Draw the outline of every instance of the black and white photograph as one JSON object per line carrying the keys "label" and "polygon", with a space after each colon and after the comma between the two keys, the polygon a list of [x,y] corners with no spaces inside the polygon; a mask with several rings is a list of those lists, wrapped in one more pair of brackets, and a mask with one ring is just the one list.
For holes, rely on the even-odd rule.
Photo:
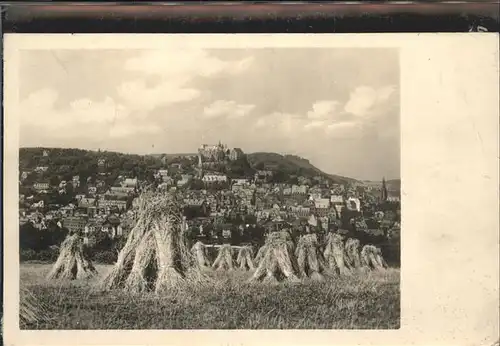
{"label": "black and white photograph", "polygon": [[[238,37],[191,35],[128,36],[58,35],[11,38],[6,63],[6,128],[12,129],[6,137],[6,207],[5,251],[12,277],[19,280],[11,297],[18,295],[18,309],[8,323],[21,334],[63,332],[68,342],[73,335],[103,343],[105,334],[84,334],[123,332],[121,342],[142,342],[139,331],[173,333],[177,344],[189,330],[198,342],[227,343],[247,344],[258,335],[239,336],[229,332],[289,330],[288,342],[303,344],[330,330],[340,334],[329,342],[348,344],[350,335],[369,344],[376,334],[402,344],[438,334],[459,335],[460,311],[476,311],[489,320],[469,324],[478,335],[493,335],[496,315],[490,308],[498,302],[493,259],[498,252],[498,240],[490,213],[476,218],[470,204],[494,205],[497,195],[488,187],[498,183],[498,170],[493,159],[498,153],[493,140],[499,130],[493,124],[494,87],[478,92],[479,83],[496,83],[487,69],[470,70],[470,55],[460,56],[455,65],[446,65],[446,53],[458,47],[458,40],[432,45],[415,36],[411,45],[393,38],[326,38],[255,36]],[[460,303],[461,308],[449,308],[460,297],[471,294],[482,299]],[[462,248],[457,243],[468,238],[472,230],[482,237]],[[480,289],[458,283],[467,276],[467,282],[484,282]],[[163,344],[169,334],[152,334]],[[473,47],[480,47],[480,41],[466,40]],[[467,203],[456,195],[467,191]],[[56,340],[40,336],[39,342]],[[456,76],[467,71],[469,79]],[[494,62],[485,57],[485,67]]]}
{"label": "black and white photograph", "polygon": [[19,226],[21,287],[21,326],[28,329],[390,329],[399,327],[399,236],[400,230],[399,157],[399,49],[355,48],[303,48],[212,49],[171,47],[152,50],[67,50],[23,51],[20,56]]}

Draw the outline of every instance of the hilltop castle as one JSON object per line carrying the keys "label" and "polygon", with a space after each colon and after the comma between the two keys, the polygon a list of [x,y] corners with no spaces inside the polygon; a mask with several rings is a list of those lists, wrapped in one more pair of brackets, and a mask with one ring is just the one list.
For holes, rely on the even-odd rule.
{"label": "hilltop castle", "polygon": [[229,149],[228,149],[227,145],[223,145],[220,141],[217,145],[202,144],[198,150],[199,157],[204,161],[214,162],[223,161],[228,154]]}
{"label": "hilltop castle", "polygon": [[223,144],[219,141],[217,145],[203,144],[198,148],[198,163],[199,175],[202,176],[203,174],[203,169],[214,169],[222,164],[227,160],[234,161],[239,159],[244,155],[243,151],[239,148],[232,148],[230,149],[227,145]]}
{"label": "hilltop castle", "polygon": [[198,152],[198,156],[200,161],[204,162],[221,162],[227,159],[232,161],[236,160],[240,158],[244,155],[243,151],[239,148],[235,148],[229,149],[227,145],[223,144],[219,140],[219,143],[215,145],[203,144],[199,147]]}

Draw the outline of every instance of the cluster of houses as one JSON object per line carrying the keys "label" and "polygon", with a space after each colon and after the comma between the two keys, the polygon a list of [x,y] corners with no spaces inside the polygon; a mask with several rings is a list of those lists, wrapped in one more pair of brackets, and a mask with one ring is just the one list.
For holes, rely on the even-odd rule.
{"label": "cluster of houses", "polygon": [[[214,224],[218,218],[226,221],[234,219],[244,220],[251,216],[260,225],[271,225],[275,222],[285,222],[316,226],[320,223],[326,230],[333,224],[338,224],[344,211],[349,209],[354,215],[362,213],[362,206],[361,197],[354,193],[347,195],[338,192],[344,189],[342,185],[322,186],[311,187],[300,185],[261,183],[244,179],[236,179],[231,181],[230,189],[212,192],[208,190],[192,191],[178,191],[184,195],[184,202],[186,206],[199,211],[200,218],[207,220]],[[199,224],[195,218],[188,220],[188,224]]]}
{"label": "cluster of houses", "polygon": [[[357,228],[368,228],[365,218],[380,219],[382,212],[375,207],[383,202],[399,203],[399,197],[387,191],[385,183],[371,186],[362,183],[344,184],[334,184],[320,177],[316,180],[298,176],[298,184],[272,183],[270,178],[274,175],[273,170],[258,170],[252,178],[239,177],[231,179],[223,173],[206,169],[223,160],[236,160],[242,157],[243,153],[239,148],[230,149],[220,143],[216,145],[202,145],[198,151],[197,175],[181,171],[180,178],[175,179],[173,172],[178,172],[181,167],[178,163],[165,166],[156,172],[157,190],[175,191],[184,202],[187,226],[200,235],[204,235],[204,229],[213,229],[222,228],[222,234],[229,238],[235,229],[241,230],[250,227],[280,227],[284,222],[300,228],[319,227],[326,230],[338,226],[346,212],[353,216],[353,222]],[[88,234],[99,232],[106,232],[112,237],[125,237],[133,225],[134,213],[131,208],[144,183],[136,178],[120,176],[112,186],[106,186],[103,180],[87,181],[85,192],[77,194],[73,203],[57,206],[45,206],[43,200],[28,203],[35,200],[34,196],[20,196],[20,201],[29,207],[20,209],[20,223],[31,222],[37,229],[44,230],[50,221],[55,221],[59,227]],[[34,182],[32,187],[35,194],[43,194],[55,188],[62,194],[69,185],[76,187],[80,185],[80,177],[75,175],[71,181],[61,181],[56,188],[46,182],[40,181]],[[199,179],[203,184],[203,188],[191,189],[190,182],[194,179]],[[223,183],[224,187],[220,189],[210,189],[210,184]],[[22,172],[21,182],[25,179],[28,173]],[[43,167],[37,167],[35,171],[45,172]],[[105,160],[100,160],[99,165],[105,165]],[[212,233],[211,237],[217,237],[217,233]]]}
{"label": "cluster of houses", "polygon": [[[32,194],[28,195],[20,194],[20,206],[19,210],[20,224],[30,223],[37,229],[42,231],[48,229],[50,223],[54,223],[59,227],[63,227],[73,232],[81,232],[88,234],[100,231],[108,233],[112,238],[124,236],[126,229],[130,227],[133,217],[130,207],[141,189],[138,179],[119,176],[116,182],[111,186],[107,186],[103,179],[97,179],[92,183],[89,177],[84,190],[75,194],[71,202],[65,205],[53,204],[47,204],[44,197],[53,192],[63,195],[67,193],[70,186],[75,189],[80,187],[80,176],[76,175],[69,181],[62,180],[56,186],[44,181],[35,181],[31,187]],[[25,171],[21,173],[20,184],[24,182],[31,172]],[[32,171],[37,173],[44,172],[37,167]],[[105,160],[99,160],[99,165],[105,165]]]}

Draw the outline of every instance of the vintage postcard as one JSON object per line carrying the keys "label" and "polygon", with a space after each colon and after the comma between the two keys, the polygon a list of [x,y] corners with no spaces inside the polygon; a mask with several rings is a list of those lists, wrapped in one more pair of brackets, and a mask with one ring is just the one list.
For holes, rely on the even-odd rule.
{"label": "vintage postcard", "polygon": [[477,33],[448,35],[7,35],[5,40],[4,231],[5,294],[4,335],[7,344],[266,344],[394,344],[493,345],[498,339],[499,276],[498,193],[498,35]]}

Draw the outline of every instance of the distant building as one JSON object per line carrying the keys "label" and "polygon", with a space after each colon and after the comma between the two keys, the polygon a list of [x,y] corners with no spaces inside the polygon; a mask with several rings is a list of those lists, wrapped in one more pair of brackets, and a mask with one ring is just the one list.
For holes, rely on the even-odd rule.
{"label": "distant building", "polygon": [[313,214],[312,213],[309,217],[308,221],[308,225],[316,227],[317,225],[318,227],[318,218]]}
{"label": "distant building", "polygon": [[124,188],[136,188],[138,186],[138,182],[137,178],[128,178],[124,180],[121,185]]}
{"label": "distant building", "polygon": [[324,198],[320,198],[322,199],[316,199],[314,200],[314,204],[316,209],[328,209],[330,206],[330,199]]}
{"label": "distant building", "polygon": [[119,237],[123,236],[123,229],[121,225],[121,222],[119,218],[115,216],[110,216],[103,222],[102,226],[101,231],[109,234],[111,238]]}
{"label": "distant building", "polygon": [[231,187],[231,191],[235,193],[239,192],[240,191],[244,191],[246,189],[246,185],[242,184],[233,184]]}
{"label": "distant building", "polygon": [[31,208],[34,209],[40,208],[44,208],[45,205],[43,200],[41,200],[35,203],[31,204]]}
{"label": "distant building", "polygon": [[334,195],[330,196],[330,202],[333,204],[342,204],[344,203],[344,199],[342,195]]}
{"label": "distant building", "polygon": [[335,204],[334,207],[335,210],[339,218],[342,214],[342,212],[344,208],[344,205]]}
{"label": "distant building", "polygon": [[180,187],[184,186],[189,183],[192,179],[193,178],[192,175],[188,174],[185,174],[181,175],[181,180],[177,181],[177,186]]}
{"label": "distant building", "polygon": [[255,181],[257,181],[261,182],[266,181],[271,177],[273,176],[273,172],[268,170],[260,170],[256,172],[254,176]]}
{"label": "distant building", "polygon": [[222,232],[222,238],[223,236],[224,240],[228,240],[230,239],[232,235],[232,231],[229,229],[223,229]]}
{"label": "distant building", "polygon": [[232,150],[231,148],[229,155],[229,159],[233,161],[237,160],[244,156],[244,155],[243,151],[239,148],[233,148]]}
{"label": "distant building", "polygon": [[98,160],[98,166],[101,167],[101,168],[106,166],[106,160],[102,158]]}
{"label": "distant building", "polygon": [[109,188],[108,194],[115,195],[113,194],[124,196],[126,196],[135,192],[136,190],[136,188],[134,187],[120,186],[114,186]]}
{"label": "distant building", "polygon": [[319,220],[323,229],[323,230],[327,231],[329,227],[330,223],[330,220],[328,216],[323,216],[319,217]]}
{"label": "distant building", "polygon": [[39,166],[35,168],[35,172],[40,173],[42,173],[48,171],[49,167],[47,166]]}
{"label": "distant building", "polygon": [[212,145],[202,144],[198,150],[199,155],[200,155],[202,160],[205,161],[220,161],[224,159],[228,150],[227,146],[220,143],[220,142],[216,145]]}
{"label": "distant building", "polygon": [[345,186],[341,184],[333,184],[331,187],[331,193],[334,194],[342,194],[345,190]]}
{"label": "distant building", "polygon": [[300,194],[305,195],[307,192],[307,186],[305,185],[292,185],[291,190],[291,194]]}
{"label": "distant building", "polygon": [[71,232],[83,232],[85,231],[85,227],[87,224],[87,219],[83,217],[68,217],[63,220],[63,226],[66,228]]}
{"label": "distant building", "polygon": [[390,192],[389,191],[386,201],[395,203],[396,202],[400,202],[400,196]]}
{"label": "distant building", "polygon": [[168,169],[160,169],[159,171],[158,169],[157,176],[163,181],[161,182],[166,182],[169,178],[169,173]]}
{"label": "distant building", "polygon": [[297,206],[293,206],[290,208],[290,212],[295,215],[299,217],[307,217],[310,215],[311,211],[312,210],[308,207]]}
{"label": "distant building", "polygon": [[202,179],[203,182],[208,183],[221,182],[225,182],[227,181],[227,177],[226,175],[218,174],[205,174]]}
{"label": "distant building", "polygon": [[49,189],[50,188],[50,184],[47,182],[36,182],[33,184],[33,188],[37,191],[45,191]]}
{"label": "distant building", "polygon": [[78,207],[81,208],[91,208],[96,206],[97,204],[97,202],[95,198],[90,198],[84,197],[79,200]]}
{"label": "distant building", "polygon": [[102,221],[100,220],[90,219],[86,224],[83,232],[86,234],[92,234],[102,230]]}
{"label": "distant building", "polygon": [[46,220],[40,219],[36,220],[32,219],[31,222],[35,229],[36,228],[38,230],[46,230],[47,228],[45,221]]}
{"label": "distant building", "polygon": [[361,208],[361,203],[359,199],[357,198],[351,197],[347,199],[346,204],[347,208],[352,211],[356,211],[360,212]]}
{"label": "distant building", "polygon": [[127,202],[127,201],[115,199],[101,199],[99,200],[98,201],[98,208],[107,209],[111,209],[115,208],[119,210],[119,211],[123,211],[126,210]]}
{"label": "distant building", "polygon": [[241,185],[245,185],[249,184],[249,180],[245,178],[235,178],[237,179],[232,179],[231,183]]}
{"label": "distant building", "polygon": [[76,175],[72,177],[72,183],[74,187],[79,187],[80,185],[80,176],[78,175]]}
{"label": "distant building", "polygon": [[21,181],[24,181],[29,176],[30,172],[28,171],[23,171],[21,174]]}
{"label": "distant building", "polygon": [[310,192],[309,197],[309,199],[313,201],[316,200],[320,199],[322,198],[322,194],[319,192]]}

